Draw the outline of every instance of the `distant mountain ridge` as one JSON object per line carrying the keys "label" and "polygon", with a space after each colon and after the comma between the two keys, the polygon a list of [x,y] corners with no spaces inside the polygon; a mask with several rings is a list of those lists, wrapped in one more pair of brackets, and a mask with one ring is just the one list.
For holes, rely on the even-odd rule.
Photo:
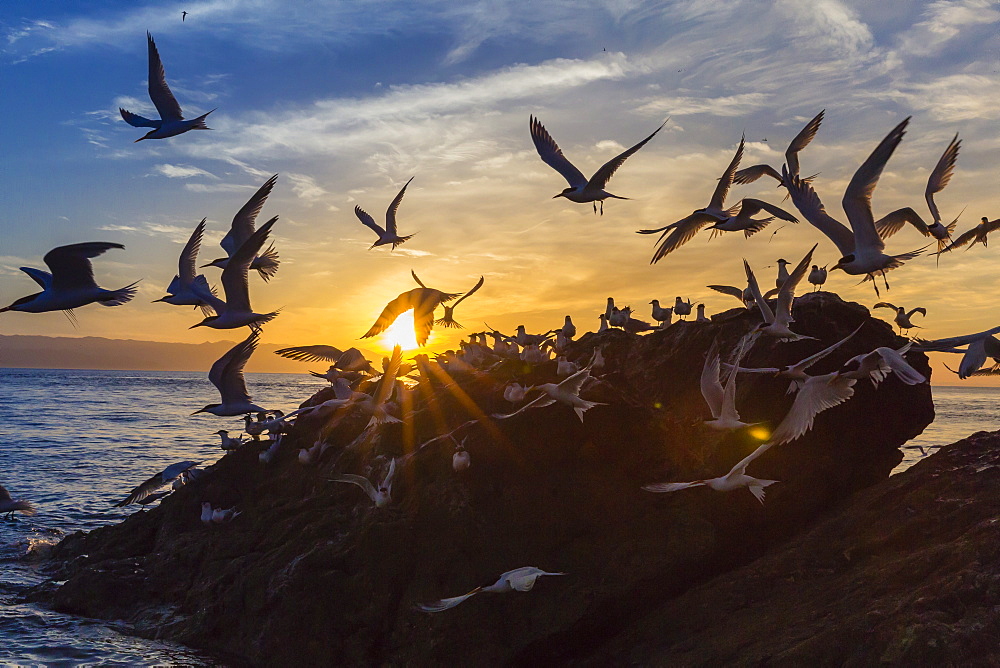
{"label": "distant mountain ridge", "polygon": [[[237,342],[233,341],[206,342],[198,344],[156,342],[127,339],[111,339],[99,337],[55,337],[28,335],[0,335],[0,368],[36,368],[181,371],[208,371],[212,364]],[[248,362],[247,371],[269,373],[305,373],[309,370],[325,371],[329,365],[325,362],[303,363],[276,356],[273,351],[295,344],[262,344]],[[376,365],[381,356],[369,350],[362,350]]]}

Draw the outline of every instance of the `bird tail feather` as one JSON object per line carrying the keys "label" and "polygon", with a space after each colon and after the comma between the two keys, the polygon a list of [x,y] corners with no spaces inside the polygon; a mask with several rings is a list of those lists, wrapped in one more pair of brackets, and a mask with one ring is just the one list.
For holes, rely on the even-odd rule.
{"label": "bird tail feather", "polygon": [[137,292],[136,286],[138,281],[117,290],[111,291],[105,291],[103,295],[98,299],[99,303],[104,306],[110,307],[122,305],[128,302],[134,297]]}
{"label": "bird tail feather", "polygon": [[257,256],[251,265],[251,269],[256,269],[265,282],[269,281],[276,273],[280,264],[279,260],[279,256],[272,243],[265,251]]}

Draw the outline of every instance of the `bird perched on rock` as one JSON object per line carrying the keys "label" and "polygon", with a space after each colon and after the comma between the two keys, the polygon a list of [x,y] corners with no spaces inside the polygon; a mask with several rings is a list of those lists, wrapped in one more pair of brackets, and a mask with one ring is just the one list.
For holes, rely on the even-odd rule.
{"label": "bird perched on rock", "polygon": [[675,303],[673,307],[673,313],[682,319],[691,314],[692,308],[692,304],[690,300],[685,301],[679,296],[675,298]]}
{"label": "bird perched on rock", "polygon": [[240,437],[230,437],[228,430],[220,430],[215,433],[221,437],[221,447],[223,450],[230,451],[235,450],[242,446],[244,442]]}
{"label": "bird perched on rock", "polygon": [[568,159],[541,123],[531,115],[529,121],[530,131],[533,143],[542,161],[560,173],[570,185],[552,198],[564,197],[574,202],[581,203],[593,202],[594,212],[597,213],[597,202],[601,202],[601,213],[603,216],[603,202],[605,198],[629,199],[608,193],[605,189],[608,182],[625,160],[640,149],[662,129],[666,121],[649,136],[606,163],[588,180]]}
{"label": "bird perched on rock", "polygon": [[456,472],[460,472],[468,469],[471,464],[471,459],[469,454],[464,445],[465,440],[463,438],[463,441],[456,444],[452,459],[453,470]]}
{"label": "bird perched on rock", "polygon": [[479,593],[504,593],[514,591],[526,592],[531,590],[538,579],[543,576],[554,576],[565,575],[565,573],[544,571],[536,567],[522,567],[502,574],[494,584],[483,587],[477,587],[466,594],[456,597],[442,599],[429,603],[417,605],[417,609],[424,612],[433,613],[440,612],[452,608]]}
{"label": "bird perched on rock", "polygon": [[329,479],[332,481],[353,484],[363,489],[377,508],[385,508],[392,500],[391,495],[393,479],[396,471],[396,460],[394,457],[390,462],[387,474],[377,489],[366,477],[352,474],[345,474]]}
{"label": "bird perched on rock", "polygon": [[52,273],[29,267],[20,268],[42,288],[42,292],[32,294],[18,299],[6,307],[0,308],[0,312],[12,311],[38,313],[63,310],[74,321],[72,310],[95,302],[108,307],[121,305],[130,301],[136,293],[136,282],[117,290],[111,291],[101,288],[96,284],[90,259],[101,255],[109,249],[125,249],[121,244],[105,242],[86,242],[53,248],[42,258]]}
{"label": "bird perched on rock", "polygon": [[818,290],[826,283],[828,272],[826,266],[821,268],[817,265],[813,264],[810,272],[807,277],[808,281],[815,286],[814,291]]}
{"label": "bird perched on rock", "polygon": [[789,329],[790,323],[794,321],[792,317],[792,308],[795,289],[804,276],[816,246],[815,244],[791,273],[778,292],[777,304],[773,313],[761,294],[755,277],[748,263],[744,259],[744,265],[749,285],[765,321],[757,330],[761,334],[778,338],[787,341],[792,341],[815,338],[796,334]]}
{"label": "bird perched on rock", "polygon": [[434,324],[434,311],[437,306],[459,297],[463,293],[446,293],[439,290],[424,287],[420,287],[402,293],[387,304],[373,325],[361,338],[369,338],[385,331],[402,313],[413,308],[414,332],[417,343],[421,346],[425,346]]}
{"label": "bird perched on rock", "polygon": [[398,236],[397,229],[396,213],[407,188],[414,177],[410,177],[390,204],[386,212],[386,225],[384,229],[376,223],[372,217],[359,206],[355,206],[355,214],[363,224],[378,234],[378,238],[369,249],[370,250],[378,246],[392,244],[392,251],[415,235]]}
{"label": "bird perched on rock", "polygon": [[923,307],[917,307],[907,311],[902,307],[896,306],[888,302],[880,302],[875,304],[874,308],[886,308],[894,310],[896,314],[894,318],[894,322],[899,328],[900,335],[903,330],[908,330],[917,326],[912,323],[911,318],[916,312],[926,317],[926,309]]}
{"label": "bird perched on rock", "polygon": [[123,108],[118,109],[122,117],[130,126],[154,128],[145,135],[134,141],[138,142],[147,139],[160,139],[175,136],[191,130],[209,130],[204,120],[213,110],[193,119],[185,120],[180,106],[171,92],[166,82],[164,69],[156,45],[151,35],[147,30],[148,70],[148,94],[160,116],[159,120],[148,119],[128,111]]}
{"label": "bird perched on rock", "polygon": [[703,323],[710,323],[711,319],[706,316],[705,311],[705,304],[698,304],[696,307],[696,322]]}
{"label": "bird perched on rock", "polygon": [[661,327],[671,324],[673,312],[674,308],[670,307],[666,308],[661,307],[658,300],[654,299],[650,303],[652,306],[652,311],[651,316],[654,321],[658,322]]}

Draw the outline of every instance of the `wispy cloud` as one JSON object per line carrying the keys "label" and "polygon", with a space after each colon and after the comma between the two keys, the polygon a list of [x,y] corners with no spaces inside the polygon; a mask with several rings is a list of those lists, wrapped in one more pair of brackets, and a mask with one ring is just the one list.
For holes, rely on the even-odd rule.
{"label": "wispy cloud", "polygon": [[188,165],[175,165],[166,163],[157,165],[153,168],[155,172],[160,174],[169,178],[180,178],[205,177],[213,179],[219,178],[211,173],[203,169]]}

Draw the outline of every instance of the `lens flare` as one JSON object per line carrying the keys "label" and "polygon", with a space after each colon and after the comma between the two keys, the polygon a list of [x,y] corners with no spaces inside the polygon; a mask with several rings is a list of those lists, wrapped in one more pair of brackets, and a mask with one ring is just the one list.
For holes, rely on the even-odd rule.
{"label": "lens flare", "polygon": [[748,434],[754,438],[760,441],[765,441],[772,435],[769,429],[761,425],[752,427],[748,430]]}

